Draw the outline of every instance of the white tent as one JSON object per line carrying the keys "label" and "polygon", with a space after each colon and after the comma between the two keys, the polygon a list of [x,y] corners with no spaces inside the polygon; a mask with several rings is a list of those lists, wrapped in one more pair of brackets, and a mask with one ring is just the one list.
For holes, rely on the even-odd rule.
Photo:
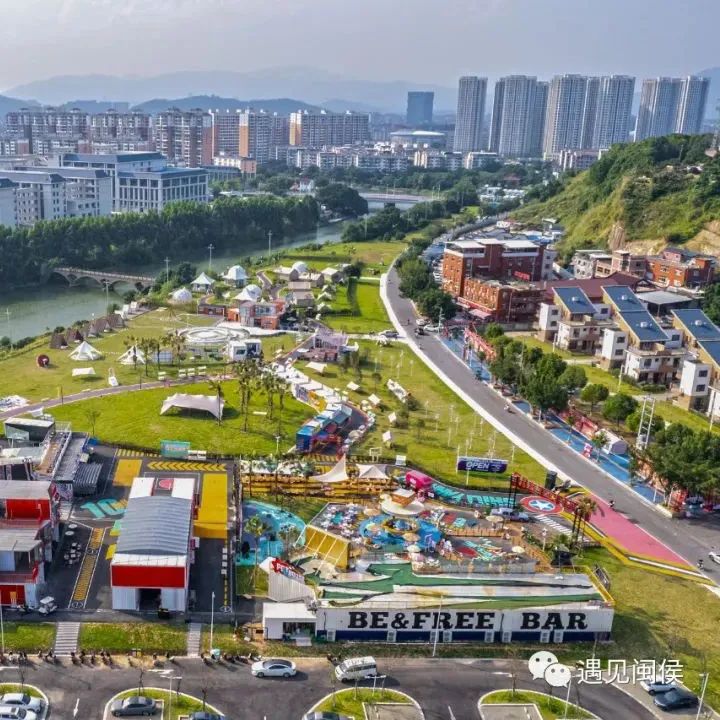
{"label": "white tent", "polygon": [[233,283],[239,283],[241,284],[247,281],[248,277],[247,273],[243,267],[239,265],[234,265],[229,267],[222,277],[226,280]]}
{"label": "white tent", "polygon": [[251,283],[244,288],[241,292],[234,296],[234,300],[241,301],[248,301],[257,302],[262,296],[262,290],[258,285]]}
{"label": "white tent", "polygon": [[388,479],[388,475],[384,471],[381,466],[372,464],[367,465],[365,464],[358,464],[359,479]]}
{"label": "white tent", "polygon": [[181,287],[172,292],[170,296],[170,300],[172,303],[181,304],[192,302],[193,299],[192,294],[186,287]]}
{"label": "white tent", "polygon": [[75,361],[80,361],[84,362],[89,361],[96,360],[102,357],[102,353],[96,349],[86,341],[82,341],[70,354],[70,358]]}
{"label": "white tent", "polygon": [[117,359],[123,365],[145,364],[146,362],[145,354],[135,345],[133,345]]}
{"label": "white tent", "polygon": [[346,464],[346,457],[344,454],[332,469],[321,475],[313,476],[311,479],[325,484],[343,482],[348,479]]}
{"label": "white tent", "polygon": [[74,368],[72,371],[72,377],[95,377],[97,372],[91,367],[87,367],[85,368]]}
{"label": "white tent", "polygon": [[218,399],[215,395],[195,395],[178,393],[165,398],[159,414],[165,415],[171,408],[176,407],[182,409],[202,410],[207,412],[219,419],[222,415],[225,402],[222,398]]}
{"label": "white tent", "polygon": [[325,371],[328,364],[324,363],[313,361],[307,362],[307,368],[316,372],[322,375]]}
{"label": "white tent", "polygon": [[381,399],[377,396],[374,394],[370,394],[372,395],[368,396],[368,400],[372,405],[376,407],[380,405],[381,405]]}
{"label": "white tent", "polygon": [[201,291],[206,290],[213,286],[214,280],[208,276],[205,272],[201,272],[199,276],[191,283],[193,289],[197,291]]}

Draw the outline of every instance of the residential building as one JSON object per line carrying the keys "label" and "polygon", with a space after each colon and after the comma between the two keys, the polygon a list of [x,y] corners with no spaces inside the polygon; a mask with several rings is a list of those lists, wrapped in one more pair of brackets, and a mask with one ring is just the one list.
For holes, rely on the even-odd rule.
{"label": "residential building", "polygon": [[6,226],[12,228],[17,227],[17,184],[8,179],[0,177],[0,226]]}
{"label": "residential building", "polygon": [[407,94],[407,101],[406,122],[411,127],[422,127],[432,125],[433,115],[434,92],[429,91],[409,91]]}
{"label": "residential building", "polygon": [[586,76],[568,74],[553,77],[549,87],[544,131],[543,150],[545,156],[550,158],[564,149],[582,147],[584,123],[584,113],[588,80]]}
{"label": "residential building", "polygon": [[5,122],[6,128],[9,132],[17,133],[30,140],[40,136],[55,135],[61,137],[87,137],[89,125],[89,115],[78,108],[67,110],[47,107],[45,108],[23,108],[17,111],[7,113]]}
{"label": "residential building", "polygon": [[464,169],[482,169],[490,163],[497,161],[498,157],[497,153],[482,151],[478,151],[474,152],[465,153],[463,164]]}
{"label": "residential building", "polygon": [[592,149],[562,149],[556,156],[556,164],[561,171],[565,172],[571,170],[575,170],[580,171],[585,170],[592,166],[600,157],[600,151]]}
{"label": "residential building", "polygon": [[582,147],[592,149],[606,149],[617,143],[628,143],[631,126],[631,110],[635,84],[635,77],[621,75],[614,75],[589,79],[584,111],[585,117],[585,131]]}
{"label": "residential building", "polygon": [[41,220],[55,220],[66,216],[67,209],[66,183],[64,178],[57,174],[44,169],[35,169],[27,171],[7,170],[0,171],[0,179],[11,181],[15,186],[16,206],[16,224],[22,226],[30,226]]}
{"label": "residential building", "polygon": [[570,262],[570,268],[574,278],[581,279],[587,279],[596,277],[597,264],[602,261],[611,262],[612,255],[606,251],[583,249],[575,252]]}
{"label": "residential building", "polygon": [[263,111],[246,110],[238,114],[239,124],[239,156],[255,159],[258,164],[266,164],[270,158],[271,130],[272,116]]}
{"label": "residential building", "polygon": [[240,110],[210,110],[209,113],[211,118],[212,132],[212,154],[213,158],[221,155],[238,156],[240,143],[239,134],[239,118]]}
{"label": "residential building", "polygon": [[[223,154],[213,157],[213,165],[205,168],[209,174],[208,180],[209,182],[233,179],[239,176],[252,176],[256,175],[257,169],[257,161],[252,159],[235,155],[226,155]],[[236,170],[236,173],[225,175],[222,174],[222,169],[229,169]]]}
{"label": "residential building", "polygon": [[291,114],[289,125],[289,145],[294,146],[302,146],[310,148],[319,148],[330,146],[350,145],[369,141],[369,115],[361,113],[356,113],[348,111],[344,113],[330,113],[323,110],[318,112],[299,111]]}
{"label": "residential building", "polygon": [[547,83],[538,83],[536,77],[520,75],[502,77],[496,82],[490,133],[489,150],[503,157],[538,157],[542,151],[542,131],[546,111],[547,93]]}
{"label": "residential building", "polygon": [[414,154],[413,159],[415,167],[421,167],[429,169],[442,169],[452,171],[464,168],[464,157],[462,153],[456,152],[449,152],[425,149],[419,149]]}
{"label": "residential building", "polygon": [[136,111],[130,112],[121,112],[111,109],[103,113],[98,113],[89,116],[88,139],[100,141],[117,140],[150,142],[152,135],[152,122],[150,114]]}
{"label": "residential building", "polygon": [[487,78],[474,76],[464,76],[459,79],[458,99],[453,149],[458,152],[470,152],[484,149],[482,141],[482,136],[487,86]]}
{"label": "residential building", "polygon": [[212,163],[212,118],[209,112],[198,109],[183,111],[176,108],[172,108],[157,114],[154,119],[154,136],[156,149],[164,155],[169,162],[187,167],[196,168]]}
{"label": "residential building", "polygon": [[703,288],[713,282],[717,260],[714,256],[700,254],[683,248],[673,247],[667,247],[659,255],[647,256],[646,261],[646,279],[659,287],[671,287],[695,290]]}
{"label": "residential building", "polygon": [[679,97],[675,126],[675,132],[686,134],[697,134],[701,132],[704,119],[710,82],[709,78],[693,76],[689,76],[683,79]]}
{"label": "residential building", "polygon": [[471,315],[483,322],[496,322],[512,324],[521,323],[526,324],[532,322],[536,317],[543,293],[538,287],[530,283],[518,280],[501,280],[483,277],[473,277],[466,279],[463,296],[457,298],[458,305],[468,309]]}
{"label": "residential building", "polygon": [[391,146],[401,146],[407,148],[422,148],[445,149],[447,142],[447,136],[444,132],[421,130],[400,130],[390,133],[389,140]]}
{"label": "residential building", "polygon": [[604,301],[610,306],[615,326],[604,331],[600,350],[601,364],[607,369],[619,368],[622,373],[639,383],[661,384],[668,385],[674,380],[680,370],[681,364],[686,351],[682,347],[682,333],[675,329],[664,331],[631,289],[623,286],[604,286],[603,291]]}
{"label": "residential building", "polygon": [[0,135],[0,157],[15,157],[31,154],[31,145],[30,140],[24,137],[15,135],[10,133]]}

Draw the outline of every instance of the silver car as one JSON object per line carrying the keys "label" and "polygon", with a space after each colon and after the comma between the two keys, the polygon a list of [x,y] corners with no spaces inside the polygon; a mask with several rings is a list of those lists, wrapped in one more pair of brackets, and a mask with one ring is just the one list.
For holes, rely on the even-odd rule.
{"label": "silver car", "polygon": [[31,710],[16,706],[0,706],[0,720],[37,720],[37,714]]}
{"label": "silver car", "polygon": [[7,693],[0,697],[0,706],[16,706],[31,710],[38,715],[41,713],[44,707],[44,702],[41,698],[32,696],[27,693],[21,693]]}
{"label": "silver car", "polygon": [[254,663],[251,668],[252,675],[259,678],[268,677],[279,677],[288,678],[295,675],[297,671],[295,664],[291,661],[283,659],[266,659]]}

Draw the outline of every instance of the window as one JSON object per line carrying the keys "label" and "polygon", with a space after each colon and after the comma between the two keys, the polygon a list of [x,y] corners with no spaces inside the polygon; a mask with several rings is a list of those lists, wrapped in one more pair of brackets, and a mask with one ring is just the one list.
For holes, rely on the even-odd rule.
{"label": "window", "polygon": [[706,390],[706,386],[705,384],[701,384],[696,386],[696,391],[699,392],[703,392]]}
{"label": "window", "polygon": [[652,362],[652,360],[650,359],[645,359],[643,363],[643,367],[648,368],[651,366]]}
{"label": "window", "polygon": [[704,370],[700,370],[698,373],[698,377],[700,378],[704,378],[708,376],[708,370],[706,369]]}

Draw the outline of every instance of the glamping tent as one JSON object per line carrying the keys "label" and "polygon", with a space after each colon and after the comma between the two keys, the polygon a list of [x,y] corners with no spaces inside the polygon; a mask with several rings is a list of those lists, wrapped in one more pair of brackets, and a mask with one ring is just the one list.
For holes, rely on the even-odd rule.
{"label": "glamping tent", "polygon": [[96,360],[102,357],[102,353],[101,353],[86,341],[82,341],[70,354],[70,358],[75,361],[87,362],[88,361]]}
{"label": "glamping tent", "polygon": [[233,300],[242,301],[247,301],[256,302],[260,300],[262,296],[262,290],[258,285],[250,283],[242,291],[235,296]]}
{"label": "glamping tent", "polygon": [[166,414],[170,409],[174,407],[182,409],[197,410],[208,412],[218,419],[222,418],[225,403],[224,399],[213,395],[196,395],[177,393],[166,398],[161,408],[160,413],[162,415]]}
{"label": "glamping tent", "polygon": [[248,279],[247,273],[243,267],[239,265],[234,265],[229,267],[222,277],[225,280],[236,287],[240,287],[244,286]]}
{"label": "glamping tent", "polygon": [[387,480],[388,476],[380,465],[370,464],[358,464],[358,478],[362,480],[376,479]]}
{"label": "glamping tent", "polygon": [[332,469],[325,473],[311,477],[312,480],[325,484],[337,483],[346,481],[348,478],[346,463],[346,457],[344,454]]}
{"label": "glamping tent", "polygon": [[118,359],[121,365],[126,365],[145,364],[146,362],[145,354],[135,345],[133,345],[124,353]]}
{"label": "glamping tent", "polygon": [[192,294],[186,287],[181,287],[172,292],[170,296],[170,302],[177,304],[183,304],[188,303],[193,301]]}
{"label": "glamping tent", "polygon": [[208,276],[205,272],[201,272],[199,276],[192,281],[191,285],[193,292],[207,292],[211,289],[214,284],[214,280]]}

